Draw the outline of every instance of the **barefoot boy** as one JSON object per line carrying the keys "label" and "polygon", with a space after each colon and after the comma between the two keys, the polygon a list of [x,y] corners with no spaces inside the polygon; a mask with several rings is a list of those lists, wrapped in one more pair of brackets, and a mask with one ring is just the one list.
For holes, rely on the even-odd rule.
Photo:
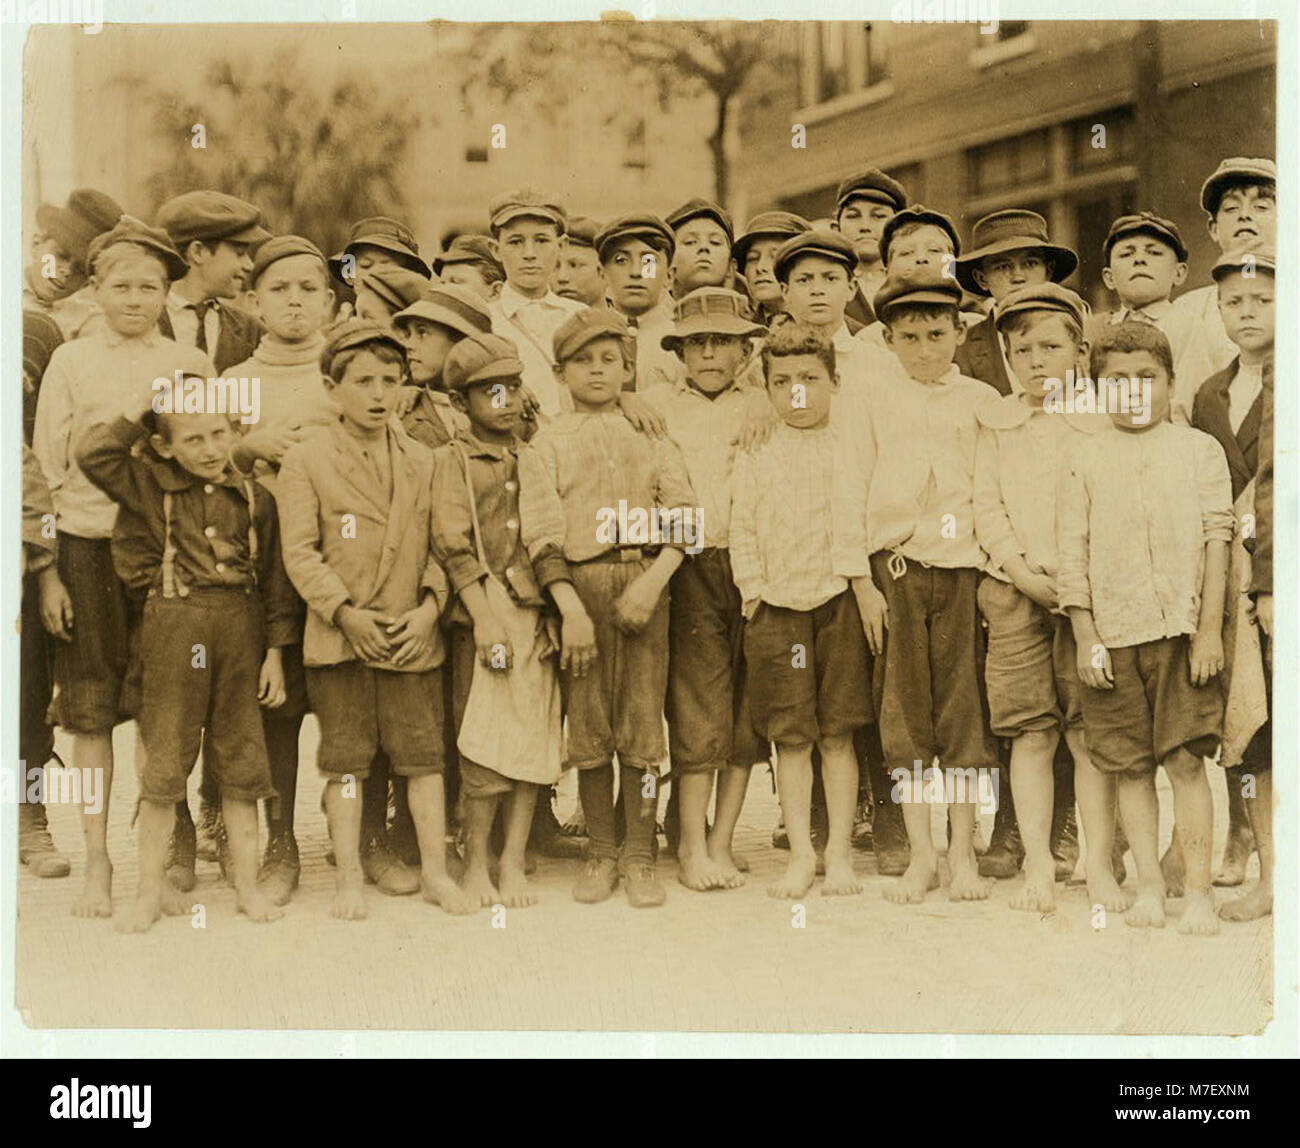
{"label": "barefoot boy", "polygon": [[[1214,754],[1222,729],[1223,699],[1217,678],[1223,664],[1222,632],[1228,547],[1233,531],[1231,484],[1223,452],[1211,436],[1169,422],[1173,364],[1168,339],[1150,323],[1132,322],[1104,330],[1090,351],[1091,374],[1101,396],[1107,396],[1115,429],[1076,442],[1061,498],[1060,543],[1059,603],[1069,611],[1075,637],[1088,753],[1096,774],[1077,790],[1089,849],[1111,837],[1115,797],[1138,868],[1138,898],[1124,920],[1138,926],[1164,926],[1165,888],[1157,854],[1156,764],[1164,765],[1174,788],[1174,816],[1186,856],[1186,903],[1179,931],[1206,935],[1219,930],[1210,885],[1212,806],[1202,756]],[[1115,400],[1124,384],[1128,390],[1127,414]]]}
{"label": "barefoot boy", "polygon": [[437,620],[448,595],[446,577],[430,551],[432,455],[398,428],[391,415],[403,377],[404,348],[385,326],[353,319],[331,330],[321,361],[340,414],[336,422],[293,447],[285,454],[278,481],[277,499],[282,520],[285,568],[308,607],[303,649],[308,695],[322,729],[318,764],[326,779],[325,807],[337,862],[334,916],[356,920],[366,916],[360,855],[361,799],[358,783],[368,777],[377,749],[384,748],[394,773],[408,778],[409,803],[419,845],[423,896],[454,914],[474,908],[445,870],[441,664],[445,655]]}
{"label": "barefoot boy", "polygon": [[786,873],[767,890],[773,897],[801,897],[812,885],[818,866],[810,828],[814,745],[820,751],[828,818],[824,894],[850,894],[862,891],[853,870],[850,840],[859,778],[852,733],[873,718],[866,687],[869,660],[861,621],[847,582],[832,570],[832,503],[836,437],[849,429],[831,425],[831,398],[838,385],[835,350],[825,333],[796,322],[786,322],[770,333],[762,351],[768,401],[782,419],[768,440],[751,454],[738,454],[734,463],[729,541],[732,569],[746,619],[744,642],[753,723],[761,737],[776,743],[778,787],[791,851]]}

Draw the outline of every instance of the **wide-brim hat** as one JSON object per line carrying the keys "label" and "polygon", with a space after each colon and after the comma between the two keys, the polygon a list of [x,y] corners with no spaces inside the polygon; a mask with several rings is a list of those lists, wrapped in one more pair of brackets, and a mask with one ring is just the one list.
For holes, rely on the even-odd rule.
{"label": "wide-brim hat", "polygon": [[37,224],[41,231],[53,238],[75,263],[83,268],[87,266],[89,245],[97,236],[112,229],[123,214],[122,208],[109,196],[94,189],[82,188],[70,193],[66,206],[61,208],[50,204],[39,204],[36,213]]}
{"label": "wide-brim hat", "polygon": [[359,246],[368,246],[378,248],[392,254],[400,265],[428,279],[432,279],[432,270],[420,256],[418,245],[412,232],[400,221],[380,216],[362,220],[353,225],[348,242],[343,251],[330,257],[328,263],[331,271],[340,281],[347,282],[352,278],[344,275],[344,257],[350,254]]}
{"label": "wide-brim hat", "polygon": [[467,288],[448,283],[440,283],[428,287],[417,300],[394,315],[391,322],[399,331],[412,320],[419,319],[438,324],[462,335],[467,336],[486,334],[491,330],[492,318],[487,304],[479,295]]}
{"label": "wide-brim hat", "polygon": [[1212,217],[1216,214],[1223,194],[1230,187],[1245,184],[1277,184],[1277,170],[1275,161],[1266,158],[1252,157],[1232,157],[1223,160],[1212,174],[1205,181],[1200,192],[1200,201],[1204,210]]}
{"label": "wide-brim hat", "polygon": [[746,314],[748,306],[746,298],[737,292],[717,287],[702,287],[689,292],[676,302],[673,330],[660,338],[660,345],[665,350],[676,351],[684,339],[694,334],[717,334],[750,337],[765,334],[765,328],[749,319]]}
{"label": "wide-brim hat", "polygon": [[733,243],[732,256],[738,269],[743,272],[748,250],[758,239],[773,238],[785,240],[812,229],[811,223],[805,218],[794,213],[782,211],[768,211],[749,219],[745,232]]}
{"label": "wide-brim hat", "polygon": [[1051,242],[1048,237],[1046,220],[1036,212],[1018,209],[1010,209],[989,214],[976,222],[972,230],[971,247],[955,261],[955,275],[959,283],[972,294],[987,297],[990,293],[974,280],[972,273],[986,257],[1011,251],[1036,249],[1044,251],[1052,261],[1051,281],[1061,282],[1075,272],[1079,258],[1073,250]]}
{"label": "wide-brim hat", "polygon": [[167,233],[160,228],[151,227],[135,217],[123,214],[113,228],[99,235],[91,241],[87,254],[87,270],[93,275],[96,261],[102,252],[116,243],[129,242],[145,248],[162,261],[169,279],[174,281],[182,278],[188,273],[188,266],[179,252],[173,245]]}

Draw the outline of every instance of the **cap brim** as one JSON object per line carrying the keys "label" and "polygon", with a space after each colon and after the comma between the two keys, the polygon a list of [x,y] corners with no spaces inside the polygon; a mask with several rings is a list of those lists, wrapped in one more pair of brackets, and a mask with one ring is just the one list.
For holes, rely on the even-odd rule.
{"label": "cap brim", "polygon": [[400,265],[427,278],[432,278],[432,270],[420,258],[388,236],[362,236],[350,241],[344,251],[330,257],[327,261],[333,275],[340,280],[354,286],[351,279],[346,278],[342,273],[342,261],[351,249],[361,245],[379,248],[393,254]]}
{"label": "cap brim", "polygon": [[235,233],[221,236],[220,239],[233,242],[240,242],[252,244],[258,244],[270,238],[272,233],[259,225],[253,224]]}
{"label": "cap brim", "polygon": [[565,223],[564,218],[554,211],[538,206],[518,205],[503,208],[494,215],[491,220],[491,227],[496,228],[501,227],[515,219],[529,217],[547,220],[557,225],[563,233]]}
{"label": "cap brim", "polygon": [[959,307],[961,302],[960,298],[952,293],[936,289],[918,288],[917,290],[909,292],[875,307],[875,311],[882,314],[899,306],[917,304],[938,304]]}
{"label": "cap brim", "polygon": [[849,201],[855,199],[862,199],[888,206],[896,210],[901,210],[897,199],[888,193],[880,190],[867,188],[868,189],[855,189],[846,193],[837,200],[836,209],[837,215]]}
{"label": "cap brim", "polygon": [[738,317],[721,315],[714,317],[696,317],[676,324],[673,331],[661,337],[660,344],[664,350],[675,351],[684,339],[696,334],[718,334],[745,337],[757,337],[766,333],[766,329],[758,325]]}
{"label": "cap brim", "polygon": [[974,295],[987,297],[989,292],[977,284],[972,274],[984,257],[1014,250],[1043,250],[1052,257],[1052,281],[1058,283],[1069,277],[1078,267],[1078,255],[1071,250],[1054,244],[1043,242],[1032,237],[1011,237],[987,245],[964,254],[955,260],[954,275],[961,286]]}
{"label": "cap brim", "polygon": [[519,359],[501,359],[488,364],[473,373],[462,381],[453,389],[463,390],[478,384],[495,380],[520,377],[524,371],[524,364]]}
{"label": "cap brim", "polygon": [[488,333],[491,328],[476,327],[465,318],[448,309],[430,301],[421,299],[395,314],[392,319],[393,326],[400,327],[412,320],[418,319],[437,324],[468,337]]}
{"label": "cap brim", "polygon": [[1204,183],[1200,198],[1202,208],[1212,217],[1215,213],[1227,186],[1256,183],[1276,185],[1276,177],[1266,172],[1253,169],[1234,169],[1229,171],[1217,172]]}
{"label": "cap brim", "polygon": [[731,255],[736,264],[738,270],[743,274],[743,265],[750,247],[757,241],[761,239],[777,239],[784,242],[804,232],[801,231],[755,231],[746,233],[736,240],[732,247]]}
{"label": "cap brim", "polygon": [[562,356],[557,355],[557,361],[562,362],[570,358],[579,350],[600,338],[611,338],[626,339],[630,337],[630,332],[610,326],[601,326],[587,329],[577,336],[572,337],[564,346]]}
{"label": "cap brim", "polygon": [[667,258],[671,259],[675,251],[675,239],[655,229],[647,228],[642,229],[622,231],[608,238],[601,244],[596,247],[599,257],[603,260],[606,251],[617,244],[630,239],[638,239],[657,249],[665,249]]}
{"label": "cap brim", "polygon": [[1146,235],[1156,239],[1173,249],[1180,262],[1187,262],[1188,253],[1184,246],[1171,234],[1152,225],[1136,225],[1131,228],[1120,231],[1107,238],[1104,247],[1104,259],[1108,263],[1110,253],[1114,246],[1122,239],[1135,235]]}

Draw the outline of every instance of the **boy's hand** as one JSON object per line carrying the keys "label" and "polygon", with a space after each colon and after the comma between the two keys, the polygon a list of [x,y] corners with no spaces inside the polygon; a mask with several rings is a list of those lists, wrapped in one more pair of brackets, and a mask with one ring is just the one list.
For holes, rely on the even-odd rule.
{"label": "boy's hand", "polygon": [[585,610],[565,612],[562,620],[560,670],[570,669],[574,677],[583,677],[597,656],[596,642],[593,624]]}
{"label": "boy's hand", "polygon": [[631,392],[623,392],[619,398],[620,408],[624,416],[638,432],[652,438],[661,439],[668,437],[667,423],[663,416],[642,398]]}
{"label": "boy's hand", "polygon": [[870,577],[858,577],[850,580],[859,611],[863,630],[873,657],[883,654],[885,639],[885,634],[888,627],[888,607],[882,592],[877,588]]}
{"label": "boy's hand", "polygon": [[1206,633],[1198,630],[1193,636],[1189,646],[1189,659],[1191,679],[1194,686],[1203,686],[1221,672],[1224,662],[1224,654],[1221,631],[1216,629]]}
{"label": "boy's hand", "polygon": [[259,703],[266,708],[277,708],[284,704],[287,694],[283,672],[281,652],[279,648],[272,648],[267,650],[259,673],[258,692]]}
{"label": "boy's hand", "polygon": [[541,411],[541,404],[532,390],[526,386],[521,386],[520,390],[521,404],[521,415],[523,419],[536,421]]}
{"label": "boy's hand", "polygon": [[478,659],[484,667],[497,672],[504,672],[513,666],[513,650],[506,631],[494,617],[490,623],[474,622],[474,636]]}
{"label": "boy's hand", "polygon": [[387,661],[390,651],[390,643],[386,628],[392,623],[392,619],[377,611],[361,609],[346,604],[337,611],[335,622],[362,661],[373,662]]}
{"label": "boy's hand", "polygon": [[431,651],[438,614],[437,600],[430,594],[416,607],[402,614],[386,626],[390,647],[397,644],[398,648],[391,660],[398,666],[405,665],[427,655]]}
{"label": "boy's hand", "polygon": [[243,436],[240,442],[243,452],[264,460],[274,466],[278,466],[289,448],[303,439],[304,431],[299,427],[290,427],[277,431],[263,428],[249,432]]}
{"label": "boy's hand", "polygon": [[48,633],[65,641],[71,642],[74,618],[71,600],[54,566],[49,566],[38,576],[39,596],[39,608],[43,624]]}
{"label": "boy's hand", "polygon": [[420,388],[416,386],[403,386],[398,389],[398,394],[393,407],[393,413],[399,420],[407,415],[415,406],[420,396]]}
{"label": "boy's hand", "polygon": [[1254,605],[1257,620],[1265,635],[1271,639],[1273,635],[1273,594],[1257,594]]}
{"label": "boy's hand", "polygon": [[735,440],[738,448],[744,451],[751,451],[765,443],[782,420],[770,407],[760,415],[750,415],[742,425]]}
{"label": "boy's hand", "polygon": [[1093,689],[1106,690],[1113,689],[1114,681],[1113,669],[1109,650],[1100,642],[1085,643],[1080,641],[1077,646],[1077,671],[1082,682]]}
{"label": "boy's hand", "polygon": [[615,617],[618,628],[626,634],[633,635],[641,632],[648,623],[659,603],[661,595],[660,588],[645,578],[644,573],[628,585],[615,603]]}
{"label": "boy's hand", "polygon": [[1030,570],[1014,579],[1015,586],[1033,601],[1049,611],[1055,611],[1059,604],[1053,581],[1048,575]]}

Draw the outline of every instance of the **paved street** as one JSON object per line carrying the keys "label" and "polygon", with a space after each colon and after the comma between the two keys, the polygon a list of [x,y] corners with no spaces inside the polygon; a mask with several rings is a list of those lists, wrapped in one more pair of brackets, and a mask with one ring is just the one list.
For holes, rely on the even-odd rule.
{"label": "paved street", "polygon": [[[77,812],[66,805],[50,809],[55,839],[74,856],[72,878],[41,881],[23,870],[18,886],[17,1004],[34,1027],[500,1030],[989,1032],[1125,1034],[1240,1034],[1259,1031],[1272,1014],[1271,921],[1226,926],[1216,939],[1182,938],[1174,928],[1182,903],[1171,902],[1171,928],[1136,932],[1117,919],[1094,931],[1083,886],[1058,887],[1058,909],[1050,918],[1014,912],[1007,905],[1018,880],[998,883],[989,902],[952,904],[939,891],[911,909],[886,903],[870,854],[857,855],[867,891],[851,898],[824,898],[815,888],[804,900],[806,926],[796,929],[791,903],[768,899],[764,886],[786,859],[769,845],[777,809],[767,770],[754,771],[738,842],[753,864],[749,885],[736,892],[697,894],[678,885],[672,863],[662,865],[670,900],[661,910],[633,911],[620,893],[602,906],[579,906],[568,896],[574,863],[544,860],[536,877],[542,899],[536,907],[509,911],[501,928],[489,911],[455,919],[413,898],[388,899],[369,888],[369,921],[338,923],[326,915],[333,881],[313,759],[316,729],[308,719],[298,808],[304,883],[282,921],[258,926],[234,914],[233,890],[221,883],[215,864],[202,863],[194,901],[206,907],[206,926],[195,929],[188,917],[165,919],[144,937],[120,937],[109,922],[76,920],[68,912],[83,876]],[[135,798],[130,726],[117,733],[119,769],[110,835],[119,904],[135,888],[134,840],[128,825]],[[1222,778],[1214,778],[1219,849],[1225,822]],[[1167,828],[1169,795],[1161,792]]]}

